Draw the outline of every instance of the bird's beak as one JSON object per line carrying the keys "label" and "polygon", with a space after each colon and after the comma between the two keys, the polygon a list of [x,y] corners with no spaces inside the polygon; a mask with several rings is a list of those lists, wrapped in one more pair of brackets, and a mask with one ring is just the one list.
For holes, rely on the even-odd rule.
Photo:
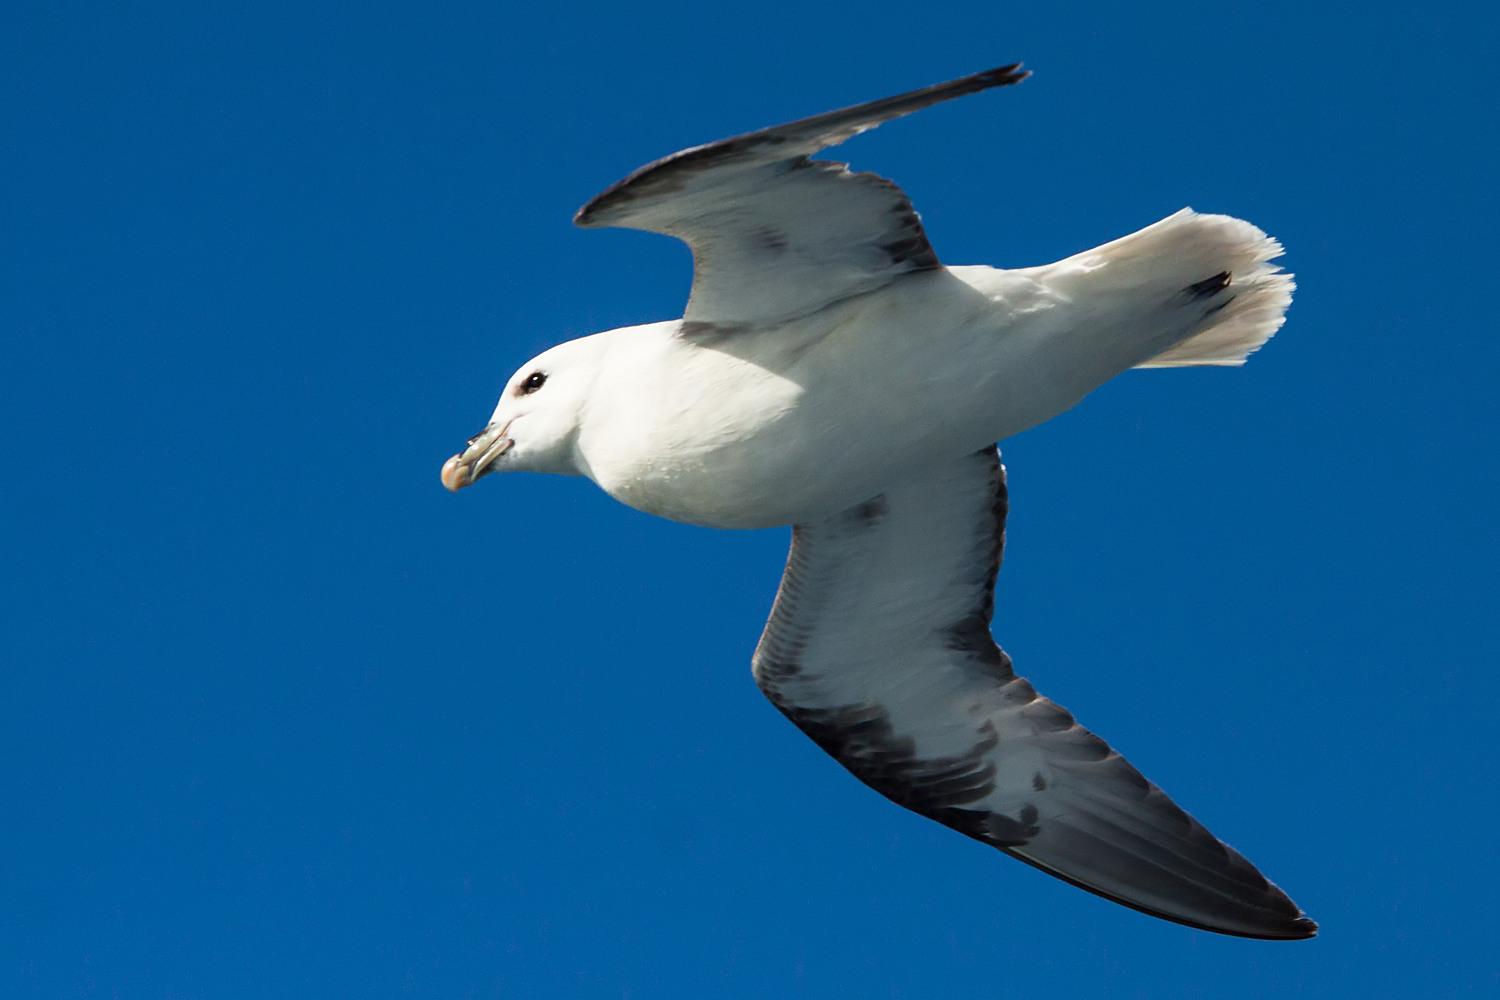
{"label": "bird's beak", "polygon": [[456,491],[473,483],[492,470],[493,463],[514,445],[514,441],[504,435],[509,427],[508,423],[504,425],[490,425],[469,440],[465,450],[447,460],[441,469],[441,480],[444,486],[451,491]]}

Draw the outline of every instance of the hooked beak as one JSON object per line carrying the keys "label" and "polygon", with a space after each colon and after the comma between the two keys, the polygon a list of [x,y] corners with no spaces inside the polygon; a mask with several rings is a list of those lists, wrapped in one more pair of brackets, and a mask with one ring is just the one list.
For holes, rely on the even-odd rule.
{"label": "hooked beak", "polygon": [[475,482],[493,469],[492,464],[514,445],[514,441],[504,435],[509,427],[508,423],[502,426],[491,425],[470,439],[465,450],[447,460],[441,469],[441,480],[444,486],[451,491],[456,491]]}

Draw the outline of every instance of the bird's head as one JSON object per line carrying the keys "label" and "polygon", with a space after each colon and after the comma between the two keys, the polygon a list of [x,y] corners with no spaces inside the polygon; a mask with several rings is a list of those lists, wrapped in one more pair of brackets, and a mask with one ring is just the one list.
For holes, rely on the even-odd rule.
{"label": "bird's head", "polygon": [[465,449],[445,462],[440,475],[444,486],[455,491],[495,471],[529,471],[581,475],[576,446],[585,407],[607,343],[596,335],[555,346],[524,365],[510,378],[486,427],[469,440]]}

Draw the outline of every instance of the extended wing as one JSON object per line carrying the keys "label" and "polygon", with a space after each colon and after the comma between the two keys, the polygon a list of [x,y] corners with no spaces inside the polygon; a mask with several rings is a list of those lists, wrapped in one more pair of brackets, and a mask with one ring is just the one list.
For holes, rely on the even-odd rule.
{"label": "extended wing", "polygon": [[991,448],[904,484],[859,507],[815,524],[798,525],[781,587],[753,663],[757,684],[778,709],[863,782],[893,801],[1092,892],[1161,918],[1216,932],[1258,938],[1306,938],[1317,926],[1240,854],[1217,839],[1118,754],[1016,674],[990,634],[994,585],[1003,549],[1007,499],[1003,466]]}
{"label": "extended wing", "polygon": [[692,248],[696,273],[684,320],[724,330],[765,327],[811,313],[833,301],[878,288],[903,273],[939,266],[912,203],[895,183],[872,174],[850,172],[844,163],[809,160],[810,155],[884,122],[945,100],[1016,82],[1029,75],[1014,64],[931,87],[684,150],[639,169],[586,204],[574,219],[579,226],[635,228],[679,237]]}

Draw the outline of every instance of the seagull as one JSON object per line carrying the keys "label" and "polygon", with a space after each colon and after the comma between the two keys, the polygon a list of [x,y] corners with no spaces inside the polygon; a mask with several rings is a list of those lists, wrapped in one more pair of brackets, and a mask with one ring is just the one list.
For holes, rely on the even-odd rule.
{"label": "seagull", "polygon": [[1029,75],[1018,64],[687,149],[640,168],[584,205],[574,223],[657,232],[684,240],[693,252],[694,280],[682,319],[610,330],[549,348],[510,377],[486,427],[442,467],[442,484],[455,491],[499,470],[584,475],[623,504],[683,523],[729,529],[793,526],[788,563],[751,667],[760,690],[780,712],[863,783],[890,800],[1076,886],[1156,917],[1217,933],[1264,939],[1311,938],[1317,924],[1238,852],[1215,837],[1115,751],[1017,674],[989,630],[1008,510],[1006,476],[995,443],[1066,411],[1107,380],[1130,368],[1241,364],[1282,326],[1294,283],[1272,263],[1283,248],[1247,221],[1185,209],[1135,233],[1052,264],[1013,270],[941,264],[908,197],[890,180],[811,156],[871,128],[942,101],[1020,82]]}

